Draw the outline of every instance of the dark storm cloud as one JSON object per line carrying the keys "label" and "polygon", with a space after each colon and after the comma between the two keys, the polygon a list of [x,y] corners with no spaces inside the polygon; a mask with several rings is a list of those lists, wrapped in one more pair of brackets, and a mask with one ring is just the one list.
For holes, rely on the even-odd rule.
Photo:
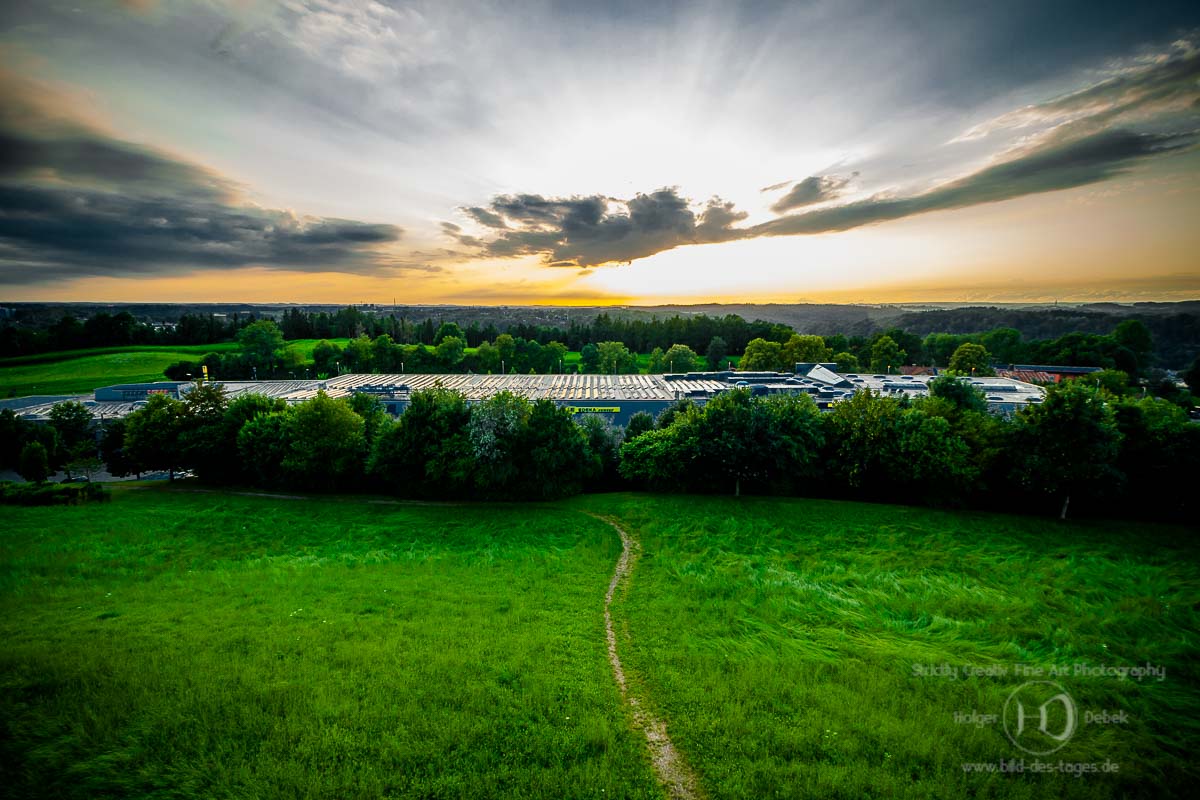
{"label": "dark storm cloud", "polygon": [[247,207],[242,209],[206,199],[190,199],[181,195],[149,197],[95,190],[0,183],[0,241],[5,245],[0,270],[0,283],[20,284],[87,275],[153,275],[197,268],[234,268],[254,265],[306,271],[334,271],[372,274],[382,270],[371,248],[397,240],[399,233],[394,227],[334,219],[304,219],[284,211]]}
{"label": "dark storm cloud", "polygon": [[379,248],[398,240],[403,232],[396,226],[327,218],[302,217],[289,211],[263,208],[239,202],[236,183],[208,169],[143,146],[116,139],[55,110],[54,98],[35,94],[30,86],[0,75],[0,84],[7,101],[0,113],[0,283],[11,285],[90,275],[151,275],[197,268],[271,267],[294,270],[369,273],[397,271],[395,263],[384,260]]}
{"label": "dark storm cloud", "polygon": [[504,195],[494,198],[487,211],[504,223],[505,229],[484,245],[483,253],[490,256],[541,255],[550,265],[585,267],[614,262],[627,262],[682,245],[726,241],[739,235],[732,226],[746,218],[746,213],[738,211],[729,203],[713,197],[697,215],[674,188],[665,188],[624,202],[597,195],[584,197],[550,198],[532,194]]}
{"label": "dark storm cloud", "polygon": [[[788,192],[770,207],[777,213],[781,213],[798,208],[835,199],[840,196],[851,180],[851,176],[811,176],[794,184]],[[769,187],[765,191],[781,188],[786,184]]]}
{"label": "dark storm cloud", "polygon": [[1098,183],[1119,175],[1140,160],[1192,146],[1197,140],[1197,133],[1151,134],[1120,130],[1112,130],[1062,141],[1055,138],[1019,153],[1007,160],[920,194],[903,197],[879,197],[779,218],[747,230],[749,236],[772,236],[813,234],[847,230],[865,225],[936,211],[954,209]]}

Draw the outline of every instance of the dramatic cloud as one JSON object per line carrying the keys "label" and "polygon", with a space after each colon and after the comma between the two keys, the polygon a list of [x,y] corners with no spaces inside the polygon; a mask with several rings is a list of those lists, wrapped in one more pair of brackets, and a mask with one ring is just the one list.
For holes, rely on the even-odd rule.
{"label": "dramatic cloud", "polygon": [[1137,63],[1117,69],[1111,76],[1084,88],[1042,103],[1027,106],[1007,113],[972,128],[953,141],[965,141],[981,138],[1000,130],[1087,120],[1100,126],[1147,117],[1194,110],[1200,102],[1200,52],[1194,39],[1178,40],[1169,51],[1146,59],[1150,63]]}
{"label": "dramatic cloud", "polygon": [[1195,146],[1200,135],[1195,114],[1200,98],[1200,53],[1191,40],[1180,40],[1168,51],[1114,70],[1095,83],[1054,100],[1012,111],[970,131],[958,140],[978,139],[1000,129],[1040,125],[1042,130],[994,158],[992,164],[920,193],[878,192],[871,197],[835,204],[859,175],[816,175],[763,188],[763,193],[788,189],[770,208],[779,214],[820,204],[822,208],[786,215],[751,227],[735,227],[749,216],[721,199],[711,199],[699,214],[692,210],[695,204],[669,188],[624,201],[599,195],[554,199],[530,194],[496,196],[488,206],[460,209],[494,237],[487,241],[455,231],[450,233],[465,246],[479,244],[482,256],[541,255],[548,265],[585,267],[629,261],[688,244],[724,242],[749,238],[830,233],[937,211],[950,210],[1094,184],[1116,178],[1141,161]]}
{"label": "dramatic cloud", "polygon": [[1015,154],[1009,159],[923,193],[905,197],[877,197],[776,219],[745,231],[748,236],[775,236],[813,234],[847,230],[865,225],[941,210],[947,210],[1006,200],[1028,195],[1077,187],[1107,180],[1123,172],[1139,160],[1189,147],[1197,141],[1197,132],[1155,134],[1114,130],[1061,141],[1056,137]]}
{"label": "dramatic cloud", "polygon": [[[777,213],[781,213],[798,208],[835,199],[841,195],[853,176],[811,176],[794,184],[788,192],[770,207]],[[763,191],[776,190],[788,184],[784,183],[769,187]]]}
{"label": "dramatic cloud", "polygon": [[90,275],[155,274],[201,268],[271,267],[280,269],[368,274],[404,269],[378,249],[399,239],[403,231],[392,225],[302,216],[290,211],[263,208],[240,201],[238,184],[208,169],[143,146],[119,140],[53,109],[53,104],[27,84],[0,75],[6,103],[0,113],[0,284],[23,284]]}
{"label": "dramatic cloud", "polygon": [[[936,211],[949,210],[1093,184],[1116,177],[1141,160],[1191,147],[1197,142],[1200,132],[1142,133],[1120,129],[1074,136],[1072,126],[1066,126],[992,165],[922,193],[904,196],[879,196],[782,217],[747,228],[734,227],[749,216],[718,197],[710,200],[699,215],[691,210],[692,203],[672,189],[664,189],[623,202],[601,196],[553,198],[527,194],[496,197],[487,212],[501,219],[492,228],[504,228],[495,238],[482,244],[482,256],[540,255],[552,266],[593,266],[634,260],[687,244],[712,243],[767,236],[808,235],[835,232]],[[837,189],[825,189],[820,179],[799,182],[787,195],[797,195],[797,187],[811,187],[809,195],[792,198],[791,205],[807,205],[836,195]],[[467,245],[479,240],[464,240],[457,230],[451,232]]]}
{"label": "dramatic cloud", "polygon": [[499,196],[486,208],[463,209],[468,215],[498,231],[496,237],[483,245],[483,255],[504,257],[534,254],[541,255],[549,265],[585,267],[617,262],[627,262],[682,245],[726,241],[739,235],[732,226],[746,218],[746,213],[735,210],[733,204],[714,197],[697,214],[674,188],[665,188],[625,201],[600,196],[552,198],[529,194]]}

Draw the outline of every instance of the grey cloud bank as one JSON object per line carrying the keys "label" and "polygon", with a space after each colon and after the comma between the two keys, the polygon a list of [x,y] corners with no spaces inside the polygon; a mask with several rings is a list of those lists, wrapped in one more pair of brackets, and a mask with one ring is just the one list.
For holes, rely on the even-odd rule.
{"label": "grey cloud bank", "polygon": [[377,248],[400,240],[403,231],[398,226],[339,219],[300,216],[291,211],[263,208],[239,200],[237,183],[213,171],[141,145],[123,141],[46,107],[54,98],[36,87],[10,79],[0,81],[7,101],[0,115],[0,284],[25,284],[85,276],[155,275],[204,268],[259,266],[305,271],[337,271],[368,274],[400,269],[382,258]]}

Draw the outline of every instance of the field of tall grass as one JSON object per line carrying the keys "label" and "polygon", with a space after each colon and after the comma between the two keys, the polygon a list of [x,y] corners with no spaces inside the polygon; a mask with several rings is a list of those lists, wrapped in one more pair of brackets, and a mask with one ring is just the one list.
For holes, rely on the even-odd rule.
{"label": "field of tall grass", "polygon": [[[618,694],[606,655],[602,616],[605,591],[621,547],[614,530],[584,511],[614,520],[640,541],[641,552],[613,610],[621,658],[636,694],[660,717],[709,798],[814,797],[1184,797],[1199,778],[1200,688],[1197,653],[1200,565],[1193,530],[1126,523],[1067,523],[1035,518],[802,499],[710,498],[624,494],[586,496],[555,504],[464,505],[403,504],[360,497],[284,498],[201,491],[184,484],[118,487],[109,504],[64,508],[6,508],[0,531],[0,794],[17,797],[660,797],[643,742]],[[1060,751],[1040,758],[1018,749],[996,721],[1013,689],[1051,667],[1080,712],[1080,725]],[[1073,674],[1077,663],[1093,669],[1151,665],[1164,679]],[[1032,773],[1037,762],[1112,765],[1119,771],[1095,774]],[[1121,724],[1083,723],[1083,713],[1126,714]],[[1025,773],[987,772],[1002,762],[1024,764]]]}
{"label": "field of tall grass", "polygon": [[0,359],[0,397],[16,397],[30,395],[62,395],[87,393],[98,387],[120,383],[165,380],[163,372],[169,365],[185,360],[197,361],[210,352],[228,353],[237,350],[237,345],[228,343],[196,346],[140,346],[68,351]]}
{"label": "field of tall grass", "polygon": [[[116,384],[165,380],[164,370],[171,365],[183,361],[199,361],[208,353],[228,354],[240,350],[236,342],[204,345],[153,345],[89,349],[38,354],[0,359],[0,398],[33,395],[60,395],[88,393],[99,387]],[[311,363],[313,350],[319,339],[305,339],[289,341],[287,346],[297,350],[306,362]],[[334,339],[333,343],[344,346],[348,339]]]}
{"label": "field of tall grass", "polygon": [[606,659],[601,614],[605,588],[620,545],[608,527],[583,515],[521,507],[430,508],[334,500],[296,501],[119,487],[111,504],[62,509],[5,508],[0,544],[0,702],[2,795],[26,797],[365,798],[400,797],[657,797],[646,758],[624,719]]}
{"label": "field of tall grass", "polygon": [[[627,659],[713,798],[1144,797],[1190,796],[1200,771],[1200,555],[1193,530],[1131,523],[1064,523],[1036,518],[830,501],[672,497],[626,495],[578,497],[571,505],[609,514],[640,539],[644,551],[633,574],[630,591],[615,612],[628,623]],[[1003,731],[1003,711],[1009,694],[1030,679],[1060,683],[1077,706],[1080,727],[1060,751],[1039,758],[1014,746]],[[1164,680],[1076,674],[1076,667],[1146,667],[1162,668]],[[1031,773],[1036,762],[1117,766],[1118,772],[1097,774]],[[1123,724],[1084,723],[1083,714],[1127,712]],[[1024,759],[1025,775],[965,771],[1015,763]],[[1051,733],[1065,729],[1051,720]]]}

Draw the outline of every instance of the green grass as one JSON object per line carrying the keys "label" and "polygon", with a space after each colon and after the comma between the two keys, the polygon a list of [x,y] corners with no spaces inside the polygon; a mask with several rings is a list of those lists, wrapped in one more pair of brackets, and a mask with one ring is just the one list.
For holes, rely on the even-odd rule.
{"label": "green grass", "polygon": [[[603,645],[602,600],[620,546],[611,529],[578,511],[611,515],[641,540],[643,552],[614,610],[622,655],[636,693],[662,717],[709,798],[901,798],[1184,797],[1200,776],[1194,755],[1200,745],[1200,559],[1192,530],[1130,523],[1063,523],[1045,519],[827,501],[594,494],[555,505],[374,505],[365,498],[277,499],[118,486],[112,504],[67,508],[6,508],[0,534],[0,761],[6,792],[15,796],[290,797],[658,797],[639,736],[620,706]],[[1036,759],[1012,746],[998,725],[957,724],[954,713],[1000,714],[1010,692],[1028,679],[1014,668],[1146,665],[1164,668],[1163,681],[1056,676],[1081,711],[1127,712],[1127,725],[1085,725],[1048,761],[1117,763],[1116,775],[968,774],[962,764]],[[924,677],[921,665],[1005,669],[1001,676]]]}
{"label": "green grass", "polygon": [[227,353],[238,350],[238,344],[226,342],[206,345],[138,345],[114,347],[106,347],[70,350],[0,358],[0,368],[23,365],[40,364],[47,364],[100,355],[136,353],[154,353],[187,354],[197,359],[211,352]]}
{"label": "green grass", "polygon": [[[828,798],[909,797],[1188,797],[1200,773],[1194,754],[1200,744],[1200,613],[1200,562],[1193,531],[1129,523],[1093,524],[827,501],[591,495],[571,504],[613,515],[641,539],[644,551],[617,616],[628,623],[627,660],[712,798],[799,797]],[[1166,669],[1164,682],[1070,676],[1057,678],[1083,711],[1128,711],[1130,722],[1121,726],[1084,725],[1064,748],[1043,761],[1119,763],[1116,776],[965,775],[963,762],[1034,761],[1009,743],[999,726],[958,724],[954,712],[1001,714],[1008,693],[1030,678],[1013,675],[1016,666],[1143,665],[1147,662]],[[1005,666],[1007,677],[918,677],[917,665]]]}
{"label": "green grass", "polygon": [[146,352],[135,350],[73,357],[50,363],[28,364],[12,366],[0,365],[0,397],[36,395],[84,394],[98,387],[121,383],[166,380],[163,371],[169,366],[182,360],[199,360],[206,352],[221,351],[219,344],[200,351],[165,349]]}
{"label": "green grass", "polygon": [[431,508],[333,500],[290,501],[133,488],[120,490],[111,505],[52,510],[7,508],[0,543],[0,662],[3,771],[7,790],[19,796],[288,797],[657,797],[640,743],[626,725],[606,659],[601,614],[605,587],[620,546],[609,527],[581,515],[519,507]]}
{"label": "green grass", "polygon": [[[164,371],[168,366],[181,361],[198,361],[211,352],[226,354],[239,351],[236,342],[206,345],[142,346],[66,351],[0,359],[0,397],[35,395],[84,394],[100,387],[115,384],[165,380]],[[302,339],[288,342],[288,346],[297,349],[310,364],[313,350],[319,339]],[[330,340],[344,347],[348,339]]]}

